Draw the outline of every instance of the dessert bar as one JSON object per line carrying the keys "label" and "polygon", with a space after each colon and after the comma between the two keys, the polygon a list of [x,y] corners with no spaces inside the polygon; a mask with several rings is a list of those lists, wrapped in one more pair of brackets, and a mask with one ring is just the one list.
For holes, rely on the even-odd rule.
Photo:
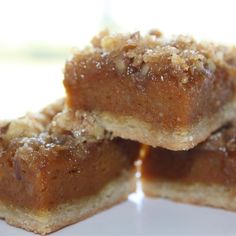
{"label": "dessert bar", "polygon": [[236,210],[236,124],[232,123],[215,132],[207,140],[196,147],[188,151],[172,151],[160,148],[146,147],[146,154],[142,164],[142,184],[145,194],[152,197],[162,197],[177,201],[202,205],[207,205],[215,207],[224,208],[228,210]]}
{"label": "dessert bar", "polygon": [[[59,229],[67,225],[77,222],[126,199],[129,193],[135,190],[135,171],[134,162],[138,155],[139,145],[131,141],[118,139],[109,140],[103,130],[92,129],[93,124],[82,114],[77,113],[69,116],[63,113],[63,100],[48,107],[38,114],[31,114],[16,120],[1,122],[0,130],[0,217],[10,224],[41,234],[46,234]],[[76,130],[69,128],[66,124],[72,125],[76,122]],[[76,117],[76,121],[71,118]],[[81,126],[77,125],[81,121]]]}
{"label": "dessert bar", "polygon": [[112,132],[114,136],[135,140],[154,147],[158,146],[173,150],[186,150],[192,148],[204,140],[214,131],[233,118],[236,110],[235,94],[236,66],[236,52],[235,48],[218,45],[211,43],[199,43],[189,37],[181,36],[165,39],[159,32],[153,31],[144,37],[137,33],[124,35],[120,34],[113,35],[106,32],[102,32],[92,40],[92,47],[77,52],[66,64],[64,84],[67,92],[67,105],[74,110],[83,110],[97,118],[98,123],[107,130]]}

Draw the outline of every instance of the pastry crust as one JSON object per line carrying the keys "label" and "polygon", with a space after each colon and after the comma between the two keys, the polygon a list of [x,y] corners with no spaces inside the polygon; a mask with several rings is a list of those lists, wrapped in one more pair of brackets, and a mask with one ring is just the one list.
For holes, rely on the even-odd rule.
{"label": "pastry crust", "polygon": [[105,112],[83,112],[89,116],[96,120],[96,125],[102,128],[111,132],[114,137],[120,137],[125,139],[136,140],[142,143],[148,144],[155,147],[157,143],[161,147],[168,147],[168,149],[176,151],[181,150],[187,150],[192,148],[196,146],[196,144],[200,143],[205,140],[208,134],[212,132],[223,125],[230,120],[234,119],[236,111],[236,101],[224,106],[218,113],[211,116],[203,119],[197,124],[193,127],[170,132],[160,129],[156,126],[154,127],[148,123],[130,116],[115,115],[111,113]]}
{"label": "pastry crust", "polygon": [[187,184],[176,182],[170,182],[163,180],[157,181],[159,180],[148,180],[142,179],[142,188],[146,196],[153,197],[165,198],[169,199],[173,201],[191,204],[198,205],[215,207],[216,208],[221,208],[232,211],[236,211],[236,199],[235,188],[231,188],[226,186],[214,184],[210,185],[203,184],[199,183],[191,184]]}

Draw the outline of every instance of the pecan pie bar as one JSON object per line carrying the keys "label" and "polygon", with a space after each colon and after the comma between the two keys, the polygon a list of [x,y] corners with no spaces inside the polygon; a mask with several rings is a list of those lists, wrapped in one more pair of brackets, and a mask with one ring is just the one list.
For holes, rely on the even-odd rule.
{"label": "pecan pie bar", "polygon": [[67,103],[70,108],[83,110],[94,115],[100,125],[117,136],[134,140],[156,147],[157,146],[173,150],[186,150],[192,148],[204,140],[214,131],[233,118],[236,108],[235,96],[236,64],[236,52],[235,48],[218,45],[211,43],[199,43],[190,37],[180,36],[169,39],[163,38],[159,32],[152,31],[149,35],[142,36],[138,33],[124,35],[120,34],[112,35],[104,31],[92,40],[92,47],[75,53],[72,59],[67,62],[65,69],[65,76],[64,83],[67,93]]}
{"label": "pecan pie bar", "polygon": [[[40,114],[34,115],[30,114],[23,118],[7,122],[1,122],[0,129],[0,217],[4,219],[10,224],[41,234],[46,234],[59,229],[67,225],[77,222],[126,199],[129,193],[135,190],[135,173],[134,162],[138,154],[139,149],[136,143],[119,139],[109,140],[103,130],[94,129],[91,121],[81,114],[65,115],[62,111],[64,102],[59,102],[43,110]],[[73,117],[76,117],[76,130],[68,128],[65,124],[74,125]],[[81,126],[77,125],[81,121]]]}
{"label": "pecan pie bar", "polygon": [[143,189],[146,195],[154,197],[162,197],[177,201],[202,205],[207,205],[236,211],[236,124],[230,124],[211,135],[206,141],[189,151],[172,151],[160,148],[150,148],[146,150],[146,156],[143,161],[142,167],[142,179]]}

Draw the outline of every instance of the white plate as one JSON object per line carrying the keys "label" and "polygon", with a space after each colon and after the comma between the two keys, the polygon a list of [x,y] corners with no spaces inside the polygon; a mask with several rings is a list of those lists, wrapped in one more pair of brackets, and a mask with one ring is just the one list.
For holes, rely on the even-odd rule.
{"label": "white plate", "polygon": [[[53,236],[63,236],[67,235],[74,236],[89,236],[93,235],[100,236],[108,235],[111,236],[132,236],[139,235],[152,236],[156,235],[161,236],[171,236],[169,235],[180,236],[201,236],[236,235],[236,213],[224,211],[224,210],[180,204],[165,200],[145,198],[140,194],[132,194],[128,201],[116,206],[111,209],[107,210],[77,224],[72,225],[50,235]],[[4,221],[0,221],[0,235],[21,236],[32,236],[35,235],[26,231],[7,225]]]}

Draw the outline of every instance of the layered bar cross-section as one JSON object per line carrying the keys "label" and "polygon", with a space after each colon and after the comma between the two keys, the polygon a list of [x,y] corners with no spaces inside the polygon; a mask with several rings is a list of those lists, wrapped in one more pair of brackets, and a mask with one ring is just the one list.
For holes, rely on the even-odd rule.
{"label": "layered bar cross-section", "polygon": [[1,123],[0,135],[0,216],[10,224],[41,234],[46,234],[83,219],[126,199],[129,193],[135,190],[135,170],[134,163],[139,151],[138,144],[133,142],[119,139],[109,140],[105,134],[95,135],[97,129],[91,129],[92,123],[85,125],[87,119],[81,115],[81,126],[78,126],[78,113],[76,123],[76,130],[66,127],[67,122],[72,125],[74,120],[64,120],[63,103],[59,102],[45,109],[37,115],[29,115],[20,119]]}
{"label": "layered bar cross-section", "polygon": [[192,148],[204,140],[214,131],[233,118],[236,108],[235,96],[236,66],[236,52],[235,48],[218,45],[211,43],[199,43],[189,37],[179,36],[167,40],[154,31],[144,37],[137,33],[124,35],[120,34],[114,35],[103,32],[92,40],[92,47],[74,54],[73,58],[67,62],[65,69],[65,76],[64,83],[67,93],[67,103],[70,108],[83,110],[95,116],[99,124],[116,136],[135,140],[155,147],[159,146],[173,150],[186,150]]}

